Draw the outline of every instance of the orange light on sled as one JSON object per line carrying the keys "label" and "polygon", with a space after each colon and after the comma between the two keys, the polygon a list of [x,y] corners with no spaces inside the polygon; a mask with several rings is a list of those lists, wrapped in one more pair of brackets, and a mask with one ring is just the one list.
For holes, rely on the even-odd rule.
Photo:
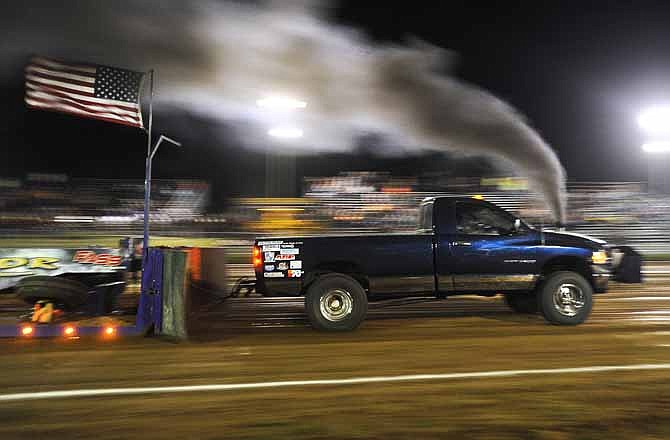
{"label": "orange light on sled", "polygon": [[112,337],[116,335],[117,330],[115,327],[111,326],[106,326],[103,331],[103,335],[106,337]]}
{"label": "orange light on sled", "polygon": [[66,337],[72,337],[76,336],[76,329],[74,326],[68,325],[63,328],[63,335]]}
{"label": "orange light on sled", "polygon": [[23,326],[21,329],[21,335],[25,337],[29,337],[33,335],[34,333],[34,327],[30,326]]}

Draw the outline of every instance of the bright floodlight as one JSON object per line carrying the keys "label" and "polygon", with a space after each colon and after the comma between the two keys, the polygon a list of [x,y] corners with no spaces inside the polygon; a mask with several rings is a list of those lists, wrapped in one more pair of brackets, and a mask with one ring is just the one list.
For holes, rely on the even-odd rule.
{"label": "bright floodlight", "polygon": [[659,141],[657,142],[650,142],[643,145],[642,148],[645,152],[650,153],[670,153],[670,141]]}
{"label": "bright floodlight", "polygon": [[284,110],[301,109],[306,108],[307,102],[285,96],[277,95],[273,95],[257,100],[256,102],[259,107],[274,110]]}
{"label": "bright floodlight", "polygon": [[275,138],[286,139],[294,139],[299,138],[303,136],[303,130],[293,127],[277,127],[269,130],[267,134]]}
{"label": "bright floodlight", "polygon": [[650,133],[670,133],[670,107],[653,107],[642,112],[638,118],[638,123],[642,129]]}

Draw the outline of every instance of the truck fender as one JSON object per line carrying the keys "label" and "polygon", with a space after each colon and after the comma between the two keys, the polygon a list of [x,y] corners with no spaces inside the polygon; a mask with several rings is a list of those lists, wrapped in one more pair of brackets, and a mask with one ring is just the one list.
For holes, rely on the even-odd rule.
{"label": "truck fender", "polygon": [[334,276],[343,276],[351,279],[361,285],[367,293],[370,284],[365,276],[358,274],[344,273],[331,270],[319,269],[307,273],[303,280],[300,296],[304,296],[311,285],[318,279],[322,279],[323,277]]}
{"label": "truck fender", "polygon": [[558,256],[551,259],[544,263],[541,270],[539,279],[536,283],[536,287],[540,284],[551,274],[558,271],[572,271],[578,273],[588,280],[591,280],[592,276],[592,270],[589,263],[583,258],[576,256]]}

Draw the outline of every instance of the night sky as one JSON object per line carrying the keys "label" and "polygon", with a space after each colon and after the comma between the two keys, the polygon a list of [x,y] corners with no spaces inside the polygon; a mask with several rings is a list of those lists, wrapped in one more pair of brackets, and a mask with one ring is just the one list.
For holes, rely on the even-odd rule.
{"label": "night sky", "polygon": [[[351,1],[342,3],[334,18],[337,22],[363,29],[369,37],[379,42],[401,43],[407,36],[414,35],[436,45],[454,50],[458,55],[454,73],[463,80],[483,87],[519,109],[557,152],[570,180],[646,180],[648,162],[639,147],[645,141],[635,121],[638,111],[650,105],[670,103],[670,2],[630,1],[589,2],[533,2],[531,6],[517,2],[499,2],[500,6],[478,6],[486,2],[468,2],[474,6],[456,8],[445,6],[446,2],[409,2],[395,6],[390,3]],[[66,173],[73,176],[142,178],[146,147],[145,134],[135,129],[52,113],[25,109],[23,102],[23,72],[17,72],[16,77],[1,86],[3,120],[1,136],[4,144],[0,175],[19,177],[30,171]],[[212,140],[207,123],[187,114],[166,116],[158,112],[155,127],[185,142],[185,149],[163,148],[155,162],[155,177],[203,178],[214,182],[219,200],[231,195],[262,195],[264,155],[240,150],[232,136],[227,146]],[[360,146],[354,156],[332,156],[328,162],[316,157],[301,159],[298,164],[299,175],[331,174],[350,169],[376,169],[405,174],[448,166],[449,160],[426,156],[391,160],[377,157],[371,149]]]}

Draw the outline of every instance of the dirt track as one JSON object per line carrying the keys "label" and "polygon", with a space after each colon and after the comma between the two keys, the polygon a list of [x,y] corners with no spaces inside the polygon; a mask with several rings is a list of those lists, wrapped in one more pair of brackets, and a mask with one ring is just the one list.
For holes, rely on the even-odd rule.
{"label": "dirt track", "polygon": [[[371,306],[370,318],[359,331],[348,334],[320,334],[308,329],[298,300],[237,299],[209,314],[214,325],[208,342],[175,344],[155,339],[140,339],[102,344],[91,341],[0,341],[0,394],[36,391],[255,382],[544,368],[670,363],[670,288],[658,283],[642,287],[618,286],[609,294],[597,297],[593,315],[587,324],[572,328],[548,326],[538,317],[512,314],[498,298],[489,299],[472,297],[442,301],[400,301]],[[670,370],[524,376],[499,378],[202,392],[4,402],[0,404],[0,438],[304,438],[518,438],[541,439],[591,438],[670,438]],[[223,325],[224,307],[230,319]]]}

